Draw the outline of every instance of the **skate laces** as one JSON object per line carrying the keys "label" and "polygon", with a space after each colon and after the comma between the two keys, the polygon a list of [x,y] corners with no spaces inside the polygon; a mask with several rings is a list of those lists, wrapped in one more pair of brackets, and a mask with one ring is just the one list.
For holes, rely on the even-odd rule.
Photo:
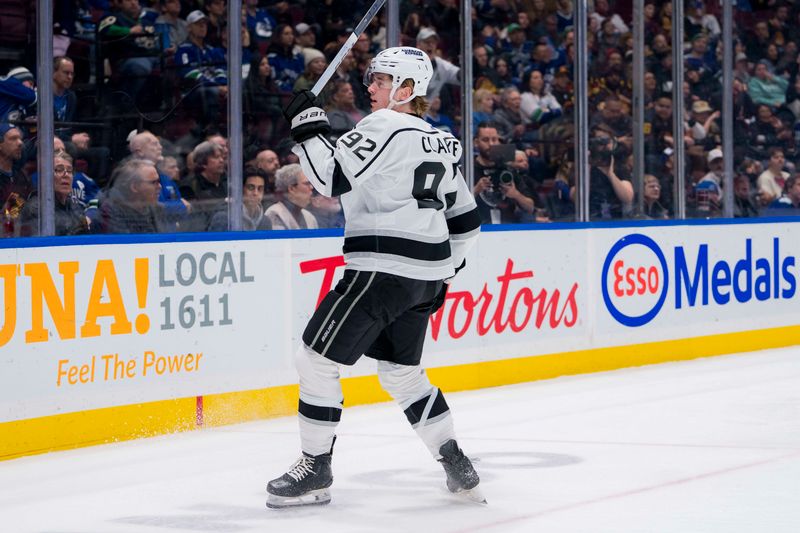
{"label": "skate laces", "polygon": [[303,455],[290,469],[286,474],[296,481],[300,481],[309,474],[313,474],[314,458]]}

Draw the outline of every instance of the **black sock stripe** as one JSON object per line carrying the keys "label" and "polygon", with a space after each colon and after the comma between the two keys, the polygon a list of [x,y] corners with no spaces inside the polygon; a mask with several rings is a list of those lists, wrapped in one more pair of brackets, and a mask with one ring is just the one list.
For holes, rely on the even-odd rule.
{"label": "black sock stripe", "polygon": [[[415,402],[404,411],[405,414],[410,424],[414,425],[420,422],[426,406],[431,396],[425,396],[425,397]],[[441,391],[437,389],[435,399],[432,407],[428,415],[428,419],[436,417],[447,412],[449,408]]]}
{"label": "black sock stripe", "polygon": [[299,413],[309,419],[327,422],[339,422],[341,417],[342,408],[324,407],[311,405],[300,400],[298,408]]}

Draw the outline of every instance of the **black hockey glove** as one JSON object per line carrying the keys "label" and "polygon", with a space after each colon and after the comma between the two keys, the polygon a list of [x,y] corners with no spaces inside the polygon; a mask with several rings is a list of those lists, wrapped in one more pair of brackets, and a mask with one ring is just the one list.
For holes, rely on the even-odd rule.
{"label": "black hockey glove", "polygon": [[296,93],[293,98],[284,111],[284,115],[291,127],[291,135],[294,141],[298,143],[302,142],[318,134],[327,134],[331,131],[326,112],[316,105],[316,96],[311,90],[304,90]]}

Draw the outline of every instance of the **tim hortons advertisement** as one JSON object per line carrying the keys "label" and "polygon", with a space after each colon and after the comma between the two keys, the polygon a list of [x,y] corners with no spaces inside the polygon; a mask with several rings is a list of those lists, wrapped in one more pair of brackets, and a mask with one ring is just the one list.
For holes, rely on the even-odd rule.
{"label": "tim hortons advertisement", "polygon": [[[423,362],[427,366],[440,366],[559,352],[586,348],[587,330],[586,254],[585,235],[578,231],[545,231],[541,232],[495,232],[483,234],[467,260],[467,267],[461,271],[450,286],[443,307],[431,317]],[[333,287],[344,271],[345,265],[335,239],[328,239],[335,247],[320,247],[317,241],[295,241],[295,256],[299,266],[293,278],[293,286],[296,290],[298,328],[293,342],[299,342],[299,336],[316,303]],[[360,364],[344,375],[374,373],[374,365]]]}

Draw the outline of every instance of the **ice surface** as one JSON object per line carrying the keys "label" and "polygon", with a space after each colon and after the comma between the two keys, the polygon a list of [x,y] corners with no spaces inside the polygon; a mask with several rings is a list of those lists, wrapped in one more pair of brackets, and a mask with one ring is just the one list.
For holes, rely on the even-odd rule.
{"label": "ice surface", "polygon": [[345,409],[334,456],[333,502],[326,506],[276,511],[265,509],[265,482],[283,473],[298,456],[297,424],[291,417],[18,459],[0,463],[0,531],[61,533],[184,532],[482,532],[692,532],[800,532],[800,347],[631,369],[448,395],[462,448],[476,461],[488,507],[461,501],[446,493],[443,470],[428,454],[395,404],[385,404]]}

